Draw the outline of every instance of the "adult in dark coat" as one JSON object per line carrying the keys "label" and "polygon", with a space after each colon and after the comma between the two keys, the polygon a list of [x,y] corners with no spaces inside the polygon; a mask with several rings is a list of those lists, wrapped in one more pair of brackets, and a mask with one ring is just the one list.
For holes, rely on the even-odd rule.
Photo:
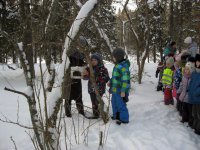
{"label": "adult in dark coat", "polygon": [[[65,101],[65,112],[67,117],[71,117],[71,101],[74,100],[76,101],[76,106],[78,110],[79,113],[83,115],[84,115],[84,111],[82,97],[82,86],[81,79],[72,79],[71,88],[70,97],[69,99]],[[79,66],[84,66],[85,64],[84,59],[84,55],[81,53],[77,51],[74,52],[74,53],[69,56],[70,62],[70,67]],[[80,75],[81,77],[81,74]]]}

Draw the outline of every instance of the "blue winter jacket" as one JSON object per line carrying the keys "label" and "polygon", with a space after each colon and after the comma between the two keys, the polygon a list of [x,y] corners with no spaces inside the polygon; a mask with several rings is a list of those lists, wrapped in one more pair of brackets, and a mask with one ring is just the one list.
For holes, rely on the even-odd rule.
{"label": "blue winter jacket", "polygon": [[174,76],[174,85],[176,89],[177,90],[178,90],[182,79],[182,68],[179,68],[175,71]]}
{"label": "blue winter jacket", "polygon": [[188,87],[189,103],[194,104],[200,104],[200,72],[195,71],[195,72],[192,73],[191,79],[190,83]]}

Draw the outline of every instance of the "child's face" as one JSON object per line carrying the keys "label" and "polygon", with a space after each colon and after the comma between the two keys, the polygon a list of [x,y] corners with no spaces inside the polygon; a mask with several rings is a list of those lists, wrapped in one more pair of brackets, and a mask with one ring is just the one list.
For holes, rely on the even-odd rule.
{"label": "child's face", "polygon": [[185,67],[184,72],[185,70],[185,74],[190,75],[191,74],[189,68],[187,67]]}
{"label": "child's face", "polygon": [[91,60],[92,66],[97,66],[98,62],[96,59],[93,59]]}
{"label": "child's face", "polygon": [[171,64],[170,63],[166,63],[166,67],[170,68],[171,66]]}
{"label": "child's face", "polygon": [[196,64],[197,68],[200,68],[200,61],[196,61]]}
{"label": "child's face", "polygon": [[174,50],[176,48],[176,44],[175,43],[172,47]]}

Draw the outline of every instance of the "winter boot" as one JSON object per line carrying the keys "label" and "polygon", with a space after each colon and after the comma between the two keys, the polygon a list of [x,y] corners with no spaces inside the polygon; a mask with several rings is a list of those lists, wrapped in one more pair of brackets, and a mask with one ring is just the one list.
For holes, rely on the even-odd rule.
{"label": "winter boot", "polygon": [[157,91],[162,91],[163,86],[162,83],[159,82],[157,86]]}
{"label": "winter boot", "polygon": [[116,114],[116,117],[112,116],[111,119],[114,120],[119,120],[120,118],[119,119],[120,113],[118,111]]}
{"label": "winter boot", "polygon": [[130,123],[129,122],[121,121],[122,120],[118,120],[117,119],[116,124],[121,125],[121,123],[126,124]]}

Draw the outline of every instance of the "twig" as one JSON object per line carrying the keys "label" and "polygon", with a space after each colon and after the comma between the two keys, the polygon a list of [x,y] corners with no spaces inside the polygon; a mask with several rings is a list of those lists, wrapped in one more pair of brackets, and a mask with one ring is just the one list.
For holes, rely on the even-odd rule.
{"label": "twig", "polygon": [[19,122],[19,97],[18,95],[17,104],[18,102],[17,111],[17,122]]}
{"label": "twig", "polygon": [[10,138],[13,144],[14,144],[15,150],[17,150],[17,147],[15,142],[13,138],[12,139],[12,135]]}
{"label": "twig", "polygon": [[29,133],[26,131],[25,131],[30,138],[35,149],[35,150],[39,150],[37,142],[35,142],[34,138],[29,134],[31,133]]}
{"label": "twig", "polygon": [[0,120],[0,121],[5,123],[14,124],[27,129],[35,129],[33,127],[29,127],[25,125],[21,124],[18,122],[14,122],[10,120],[4,116],[5,120],[4,121],[1,117]]}
{"label": "twig", "polygon": [[88,126],[88,127],[85,128],[81,135],[85,132],[85,130],[89,129],[89,128],[100,121],[102,120],[98,120],[96,121]]}

